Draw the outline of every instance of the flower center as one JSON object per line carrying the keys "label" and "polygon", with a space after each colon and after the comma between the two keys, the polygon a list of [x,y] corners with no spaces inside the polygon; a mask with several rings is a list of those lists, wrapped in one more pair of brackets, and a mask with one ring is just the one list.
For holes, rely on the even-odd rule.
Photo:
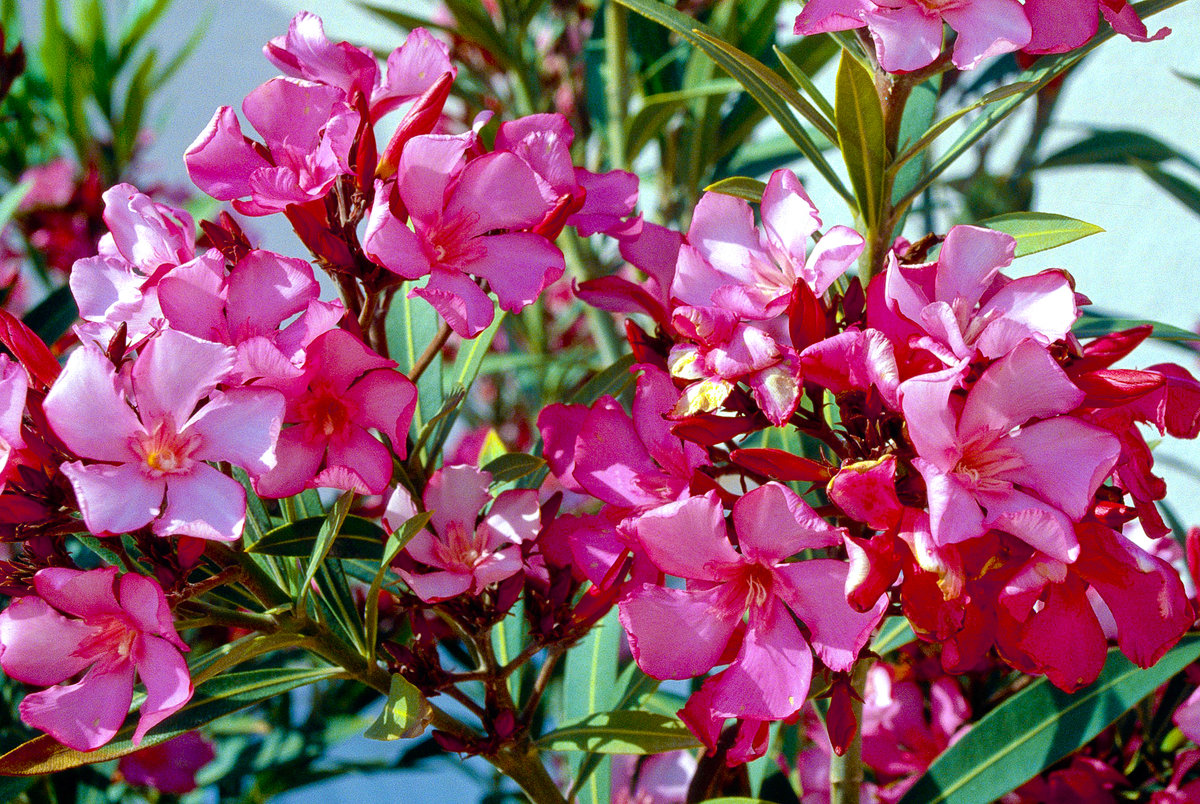
{"label": "flower center", "polygon": [[134,451],[144,462],[143,470],[153,477],[189,472],[196,463],[194,455],[202,440],[198,434],[185,434],[177,432],[173,419],[169,416],[159,421],[150,433],[139,436],[133,446]]}
{"label": "flower center", "polygon": [[328,386],[313,387],[307,399],[301,403],[299,413],[301,419],[306,421],[312,438],[329,438],[345,429],[352,419],[351,412],[345,402]]}

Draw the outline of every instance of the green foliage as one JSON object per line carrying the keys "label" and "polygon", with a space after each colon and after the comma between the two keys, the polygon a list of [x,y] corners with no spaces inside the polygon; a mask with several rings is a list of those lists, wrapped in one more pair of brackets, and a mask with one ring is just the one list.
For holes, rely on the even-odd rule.
{"label": "green foliage", "polygon": [[979,225],[1009,234],[1016,239],[1016,258],[1058,247],[1104,231],[1099,226],[1065,216],[1050,213],[1030,212],[1020,212],[1002,215],[982,220]]}

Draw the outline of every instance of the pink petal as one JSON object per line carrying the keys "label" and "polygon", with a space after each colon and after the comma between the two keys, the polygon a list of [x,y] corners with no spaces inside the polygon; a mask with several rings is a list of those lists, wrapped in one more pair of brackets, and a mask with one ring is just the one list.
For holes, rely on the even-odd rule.
{"label": "pink petal", "polygon": [[746,561],[732,547],[727,536],[722,505],[714,492],[701,497],[694,497],[665,505],[637,517],[633,523],[634,532],[653,564],[665,573],[683,578],[721,582],[727,574],[726,570],[741,567]]}
{"label": "pink petal", "polygon": [[389,498],[382,518],[382,522],[386,530],[390,534],[401,528],[406,522],[419,512],[410,492],[404,486],[397,486]]}
{"label": "pink petal", "polygon": [[984,431],[1005,432],[1034,418],[1046,418],[1069,412],[1083,401],[1085,394],[1073,384],[1045,347],[1032,340],[1027,340],[1018,345],[1013,351],[991,365],[971,388],[958,427],[958,434],[964,441]]}
{"label": "pink petal", "polygon": [[576,187],[575,171],[569,150],[574,138],[574,132],[565,117],[560,114],[533,114],[502,123],[499,127],[495,141],[495,150],[511,152],[528,164],[538,176],[548,184],[549,193],[542,193],[545,200],[553,203],[561,193],[568,192]]}
{"label": "pink petal", "polygon": [[543,441],[543,456],[555,477],[567,488],[581,493],[583,489],[574,478],[576,439],[590,412],[588,408],[582,405],[553,404],[546,407],[538,414],[537,425]]}
{"label": "pink petal", "polygon": [[581,209],[568,219],[568,224],[575,227],[578,233],[585,237],[602,232],[609,233],[624,225],[623,219],[633,214],[637,202],[639,181],[636,175],[625,171],[615,170],[600,174],[593,174],[582,168],[574,168],[575,181],[586,190],[585,201]]}
{"label": "pink petal", "polygon": [[1048,505],[1026,494],[1014,490],[1005,493],[979,494],[977,499],[988,510],[983,525],[1010,533],[1026,542],[1036,549],[1064,563],[1070,563],[1078,557],[1080,549],[1071,521],[1058,509]]}
{"label": "pink petal", "polygon": [[1112,433],[1074,418],[1064,416],[1037,422],[1021,429],[1004,441],[1005,446],[1020,455],[1025,465],[1005,477],[1033,490],[1042,498],[1060,508],[1078,522],[1090,508],[1092,496],[1112,471],[1121,452],[1120,442]]}
{"label": "pink petal", "polygon": [[1083,592],[1064,584],[1052,584],[1043,608],[1023,624],[1019,646],[1035,660],[1051,682],[1064,691],[1071,692],[1095,679],[1103,667],[1107,653],[1107,640]]}
{"label": "pink petal", "polygon": [[619,609],[621,623],[629,637],[631,651],[640,668],[651,677],[662,679],[688,679],[705,673],[720,661],[733,634],[741,623],[742,611],[728,605],[726,589],[720,586],[705,590],[682,590],[645,584],[620,602]]}
{"label": "pink petal", "polygon": [[34,588],[41,598],[59,610],[88,620],[103,615],[122,615],[122,608],[118,605],[114,590],[117,573],[116,567],[105,567],[95,570],[87,571],[56,567],[39,570],[34,577]]}
{"label": "pink petal", "polygon": [[958,34],[953,51],[952,62],[961,70],[975,69],[983,59],[1017,50],[1029,43],[1032,33],[1029,21],[1021,4],[1014,0],[974,0],[968,5],[942,11],[943,18]]}
{"label": "pink petal", "polygon": [[[1049,270],[1030,277],[1024,277],[1011,281],[987,300],[978,313],[977,320],[990,322],[978,338],[977,346],[987,357],[998,358],[1015,349],[1020,340],[1033,336],[1046,346],[1067,336],[1079,315],[1075,292],[1067,276],[1057,270]],[[1005,327],[996,326],[1003,322]]]}
{"label": "pink petal", "polygon": [[167,418],[179,429],[192,415],[199,400],[210,393],[232,370],[237,353],[231,347],[207,342],[181,332],[167,329],[161,332],[142,351],[133,365],[132,380],[139,412],[143,422],[151,426]]}
{"label": "pink petal", "polygon": [[774,574],[778,582],[777,593],[809,628],[813,650],[825,665],[836,672],[850,670],[887,608],[888,600],[885,595],[867,612],[858,612],[849,605],[844,592],[849,566],[844,562],[833,559],[812,559],[776,567]]}
{"label": "pink petal", "polygon": [[[760,209],[764,233],[773,246],[790,260],[792,266],[804,266],[808,239],[822,224],[817,210],[794,173],[786,169],[779,169],[772,173],[763,193]],[[819,295],[825,291],[813,289]]]}
{"label": "pink petal", "polygon": [[182,708],[192,696],[193,689],[186,663],[177,648],[168,642],[155,636],[143,635],[135,642],[134,653],[138,674],[146,689],[147,695],[139,710],[139,721],[132,738],[133,744],[138,745],[149,730]]}
{"label": "pink petal", "polygon": [[375,83],[378,69],[372,54],[343,42],[335,44],[330,42],[325,35],[321,19],[314,14],[303,11],[296,14],[291,21],[286,35],[272,39],[264,48],[264,55],[286,73],[339,88],[348,95],[355,90],[369,95]]}
{"label": "pink petal", "polygon": [[816,34],[857,28],[865,26],[864,15],[875,8],[874,4],[866,0],[811,0],[804,7],[796,19],[794,26],[794,34],[807,36]]}
{"label": "pink petal", "polygon": [[[507,490],[496,497],[481,527],[487,527],[493,535],[503,542],[519,543],[535,541],[541,526],[537,491],[532,490]],[[493,545],[489,539],[488,550],[494,550],[498,545]]]}
{"label": "pink petal", "polygon": [[489,326],[494,318],[495,312],[492,300],[466,275],[457,270],[450,270],[434,267],[425,286],[414,288],[409,295],[424,298],[442,317],[457,334],[465,338],[473,338]]}
{"label": "pink petal", "polygon": [[395,363],[381,356],[348,331],[340,329],[331,329],[314,340],[307,349],[306,372],[310,380],[317,379],[340,392],[344,392],[365,373],[375,369],[395,367]]}
{"label": "pink petal", "polygon": [[202,441],[194,456],[200,461],[227,461],[245,469],[252,476],[262,474],[276,465],[274,450],[280,431],[284,410],[284,398],[279,392],[267,389],[237,387],[225,392],[214,392],[207,403],[186,425],[186,432],[201,435]]}
{"label": "pink petal", "polygon": [[358,411],[357,419],[362,426],[376,428],[389,439],[399,458],[405,458],[406,440],[417,402],[417,389],[403,373],[391,368],[382,368],[368,372],[351,386],[345,397],[352,407]]}
{"label": "pink petal", "polygon": [[682,479],[689,480],[694,468],[709,463],[706,453],[695,444],[684,442],[670,431],[670,422],[665,418],[678,402],[680,394],[667,372],[655,366],[646,364],[638,366],[642,372],[636,383],[632,414],[635,430],[649,453],[658,464],[670,473]]}
{"label": "pink petal", "polygon": [[59,683],[79,673],[99,657],[93,655],[82,656],[75,654],[81,643],[93,634],[93,629],[80,620],[66,618],[39,597],[31,595],[14,599],[0,614],[0,664],[5,674],[15,680],[39,686],[47,686]]}
{"label": "pink petal", "polygon": [[770,482],[747,493],[733,505],[732,519],[742,553],[751,561],[766,564],[776,563],[797,553],[803,549],[817,549],[841,544],[844,529],[832,527],[792,490],[776,482]]}
{"label": "pink petal", "polygon": [[421,574],[408,572],[402,569],[398,571],[400,575],[418,597],[425,602],[431,603],[452,598],[464,593],[471,588],[473,578],[470,573],[461,572],[439,571]]}
{"label": "pink petal", "polygon": [[457,70],[450,62],[447,45],[436,38],[423,28],[418,27],[411,30],[402,45],[388,55],[384,81],[372,93],[371,99],[372,117],[376,119],[405,101],[420,95],[446,72],[456,74]]}
{"label": "pink petal", "polygon": [[963,367],[953,367],[939,372],[917,376],[901,384],[899,390],[901,405],[908,428],[910,438],[922,458],[934,464],[943,471],[950,471],[958,462],[962,455],[954,413],[950,404],[950,395],[961,380]]}
{"label": "pink petal", "polygon": [[138,459],[129,445],[134,437],[145,432],[136,415],[125,400],[112,364],[97,347],[86,344],[70,355],[64,368],[46,396],[43,405],[50,426],[67,447],[82,457],[105,461],[129,461]]}
{"label": "pink petal", "polygon": [[951,228],[939,253],[935,285],[936,299],[950,303],[956,309],[973,310],[984,293],[990,286],[1001,269],[1011,264],[1015,250],[1016,242],[1012,235],[980,227],[960,225]]}
{"label": "pink petal", "polygon": [[133,573],[127,573],[120,578],[119,585],[120,604],[125,613],[135,621],[139,629],[149,634],[160,636],[173,644],[180,650],[187,650],[187,646],[177,635],[174,625],[174,620],[162,589],[153,579]]}
{"label": "pink petal", "polygon": [[225,274],[223,256],[215,260],[202,257],[173,269],[159,281],[158,287],[159,303],[171,327],[204,340],[221,343],[228,342],[229,336],[225,315]]}
{"label": "pink petal", "polygon": [[676,266],[677,259],[683,240],[682,233],[651,223],[643,223],[640,233],[634,237],[620,240],[620,250],[621,256],[650,277],[650,290],[656,299],[664,304],[668,301]]}
{"label": "pink petal", "polygon": [[319,295],[319,288],[310,265],[304,260],[286,257],[265,250],[253,250],[240,259],[229,275],[228,292],[228,315],[230,329],[236,333],[259,334],[277,329],[284,320],[306,309],[308,303]]}
{"label": "pink petal", "polygon": [[326,449],[326,442],[308,442],[303,434],[304,426],[298,425],[282,429],[275,448],[276,466],[268,472],[254,479],[254,490],[261,497],[280,498],[296,494],[308,487],[322,463]]}
{"label": "pink petal", "polygon": [[936,544],[942,545],[961,542],[982,535],[985,529],[983,525],[983,513],[974,495],[964,487],[956,475],[949,474],[925,460],[917,459],[912,462],[926,482],[932,536]]}
{"label": "pink petal", "polygon": [[90,751],[108,743],[120,728],[128,711],[132,698],[134,665],[126,660],[113,667],[97,663],[77,684],[51,687],[45,690],[27,695],[20,705],[21,718],[27,725],[45,732],[63,744],[78,751]]}
{"label": "pink petal", "polygon": [[[468,163],[459,176],[446,205],[445,216],[447,220],[470,220],[470,225],[461,232],[464,237],[478,236],[495,229],[523,229],[538,223],[545,215],[549,208],[540,191],[533,170],[517,156],[506,152],[494,152]],[[503,203],[496,203],[497,199],[503,199]]]}
{"label": "pink petal", "polygon": [[1028,54],[1060,53],[1071,50],[1085,43],[1097,32],[1099,17],[1097,0],[1025,0],[1024,9],[1032,26],[1032,37],[1024,49]]}
{"label": "pink petal", "polygon": [[189,177],[201,191],[218,200],[226,201],[249,196],[251,192],[249,179],[254,172],[271,166],[253,147],[243,134],[236,114],[230,106],[219,107],[210,122],[185,151],[184,160]]}
{"label": "pink petal", "polygon": [[200,463],[190,473],[167,476],[167,504],[162,516],[154,522],[154,532],[161,536],[186,536],[223,541],[233,541],[240,537],[244,526],[246,508],[245,491],[239,483],[210,466]]}
{"label": "pink petal", "polygon": [[864,237],[853,229],[841,225],[830,227],[814,247],[806,262],[797,264],[800,268],[797,272],[819,297],[857,261],[865,245]]}
{"label": "pink petal", "polygon": [[[313,480],[314,485],[351,490],[361,494],[382,494],[390,483],[392,476],[392,454],[379,440],[360,425],[351,425],[348,430],[330,441],[327,456],[327,468]],[[349,472],[349,478],[339,476],[336,480],[325,472],[340,468]]]}
{"label": "pink petal", "polygon": [[491,290],[495,293],[501,307],[509,312],[517,312],[533,302],[545,288],[562,276],[565,270],[565,260],[561,251],[541,235],[526,232],[493,235],[476,239],[475,244],[483,246],[482,254],[470,262],[461,264],[461,269],[487,279]]}
{"label": "pink petal", "polygon": [[574,478],[589,493],[610,504],[626,507],[661,504],[677,495],[678,487],[673,495],[670,480],[652,460],[628,415],[611,397],[603,397],[594,404],[580,431],[576,442]]}
{"label": "pink petal", "polygon": [[734,717],[746,720],[774,720],[788,717],[797,712],[806,700],[812,675],[812,655],[806,642],[785,608],[772,597],[762,610],[752,610],[738,656],[726,671],[717,676],[714,684],[711,705],[713,713],[719,717]]}
{"label": "pink petal", "polygon": [[294,148],[303,153],[315,152],[319,141],[319,132],[328,123],[334,112],[334,106],[343,100],[344,94],[340,89],[293,78],[274,78],[251,91],[243,101],[242,109],[247,119],[273,152],[282,147]]}
{"label": "pink petal", "polygon": [[914,5],[895,8],[877,6],[864,15],[875,44],[880,66],[888,72],[907,72],[920,69],[932,63],[940,53],[942,45],[942,22],[939,15]]}
{"label": "pink petal", "polygon": [[421,135],[412,138],[405,146],[398,165],[397,176],[400,197],[412,218],[422,226],[429,227],[441,215],[446,202],[446,189],[452,178],[461,168],[465,154],[471,144],[469,139],[461,136],[435,135]]}
{"label": "pink petal", "polygon": [[1171,29],[1164,27],[1152,36],[1148,35],[1147,28],[1138,15],[1137,11],[1125,0],[1101,0],[1098,7],[1105,19],[1113,28],[1117,32],[1136,42],[1145,42],[1161,40],[1171,33]]}
{"label": "pink petal", "polygon": [[380,197],[381,188],[377,188],[377,200],[370,213],[364,234],[363,250],[372,261],[407,279],[417,279],[429,273],[433,266],[425,250],[425,243],[404,221],[397,218],[388,204],[386,195]]}
{"label": "pink petal", "polygon": [[493,553],[473,568],[473,576],[472,589],[476,594],[480,593],[485,587],[509,578],[521,570],[523,563],[518,549],[512,548],[501,552]]}
{"label": "pink petal", "polygon": [[88,530],[98,534],[120,534],[133,531],[149,523],[160,514],[166,484],[164,478],[151,478],[142,473],[138,465],[129,463],[115,466],[100,464],[84,465],[78,461],[61,465],[60,469],[71,482]]}
{"label": "pink petal", "polygon": [[491,497],[488,490],[491,479],[489,474],[471,466],[449,466],[440,470],[431,477],[424,493],[425,508],[432,513],[431,523],[438,534],[445,534],[452,524],[456,523],[466,529],[468,533],[474,532],[476,520]]}

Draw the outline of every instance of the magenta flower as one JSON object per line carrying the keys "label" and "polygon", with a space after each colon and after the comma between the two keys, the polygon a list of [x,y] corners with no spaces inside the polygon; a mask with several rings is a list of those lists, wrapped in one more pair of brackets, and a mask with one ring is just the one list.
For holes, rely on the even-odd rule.
{"label": "magenta flower", "polygon": [[14,451],[21,449],[25,446],[21,428],[29,382],[25,369],[19,363],[12,361],[5,355],[0,355],[0,491],[3,491],[8,470]]}
{"label": "magenta flower", "polygon": [[878,63],[887,72],[909,72],[928,66],[936,60],[942,50],[944,22],[957,32],[952,58],[953,64],[961,70],[973,69],[986,58],[1019,50],[1030,41],[1031,27],[1023,6],[1016,0],[849,0],[810,0],[796,19],[794,31],[798,36],[868,27],[875,44]]}
{"label": "magenta flower", "polygon": [[181,795],[197,789],[195,774],[216,757],[214,746],[197,731],[189,731],[174,738],[124,756],[119,760],[118,769],[121,776],[131,785],[147,787],[166,793]]}
{"label": "magenta flower", "polygon": [[[492,302],[470,275],[486,280],[503,309],[514,312],[524,308],[565,271],[564,255],[546,238],[531,231],[553,207],[543,198],[535,172],[523,160],[509,152],[496,152],[466,161],[475,145],[475,136],[421,135],[407,142],[399,161],[396,183],[376,192],[376,202],[370,213],[363,244],[369,258],[409,280],[429,276],[429,282],[411,293],[426,299],[459,335],[472,338],[492,323],[494,312]],[[411,218],[412,229],[395,212],[392,195]]]}
{"label": "magenta flower", "polygon": [[[177,634],[162,589],[151,579],[131,573],[117,579],[116,567],[87,571],[62,568],[44,568],[33,577],[36,594],[15,599],[0,615],[0,667],[13,679],[49,689],[27,695],[19,706],[22,720],[75,750],[91,751],[109,742],[120,728],[131,704],[135,675],[141,678],[147,693],[132,740],[138,744],[148,730],[180,709],[191,697],[193,692],[186,664],[180,652],[189,650]],[[63,684],[82,674],[76,682]]]}
{"label": "magenta flower", "polygon": [[319,336],[309,345],[302,375],[273,384],[288,398],[283,426],[276,449],[277,465],[257,478],[254,489],[262,496],[277,498],[293,495],[307,488],[325,487],[352,490],[361,494],[380,494],[386,489],[392,477],[392,452],[368,430],[374,427],[390,441],[393,451],[402,459],[406,453],[406,439],[417,400],[415,385],[395,369],[395,363],[380,356],[344,329],[333,329]]}
{"label": "magenta flower", "polygon": [[1032,27],[1032,37],[1022,50],[1032,54],[1062,53],[1083,45],[1097,33],[1101,13],[1114,30],[1137,42],[1160,40],[1172,32],[1166,26],[1151,36],[1135,10],[1126,0],[1025,0],[1024,8]]}
{"label": "magenta flower", "polygon": [[[466,593],[478,594],[486,587],[515,575],[522,567],[520,543],[534,541],[540,528],[540,513],[536,490],[508,490],[493,499],[488,489],[492,479],[490,473],[468,466],[451,466],[432,474],[423,496],[424,507],[432,516],[430,524],[435,534],[426,529],[417,533],[406,547],[406,555],[418,565],[433,570],[424,572],[401,568],[399,574],[419,598],[428,603],[444,600]],[[382,521],[390,533],[418,512],[411,496],[404,487],[397,487],[389,501]]]}
{"label": "magenta flower", "polygon": [[348,155],[360,123],[359,114],[345,103],[343,91],[335,87],[292,78],[275,78],[258,87],[246,97],[241,108],[247,119],[264,140],[265,148],[243,136],[237,115],[229,106],[220,107],[204,131],[188,147],[184,159],[190,178],[203,192],[221,201],[233,201],[234,208],[246,215],[261,216],[281,211],[290,205],[321,199],[340,175],[352,173]]}
{"label": "magenta flower", "polygon": [[652,562],[662,571],[687,580],[686,589],[645,584],[620,602],[620,619],[629,636],[633,656],[645,673],[659,679],[687,679],[702,675],[736,654],[728,668],[706,681],[701,691],[708,717],[717,722],[731,717],[755,721],[779,720],[797,712],[807,696],[812,669],[810,646],[794,622],[793,614],[807,624],[817,656],[833,671],[849,670],[885,610],[886,598],[865,614],[851,609],[843,593],[848,565],[833,558],[788,562],[796,552],[841,544],[844,530],[831,527],[789,488],[773,482],[750,492],[734,503],[732,518],[741,553],[730,544],[721,503],[715,492],[666,505],[639,517],[635,522],[636,535]]}
{"label": "magenta flower", "polygon": [[228,461],[255,476],[275,466],[275,447],[283,412],[283,398],[274,390],[241,388],[218,391],[216,386],[230,375],[235,356],[233,348],[203,341],[169,329],[149,341],[134,362],[125,383],[99,348],[88,343],[73,353],[45,399],[44,408],[51,427],[70,450],[91,462],[74,461],[60,466],[74,489],[85,524],[93,533],[126,533],[151,523],[156,535],[185,535],[208,539],[233,540],[240,536],[245,518],[245,494],[239,483],[204,462]]}
{"label": "magenta flower", "polygon": [[1066,414],[1075,409],[1084,398],[1043,346],[1029,339],[989,367],[973,385],[961,406],[950,394],[961,381],[961,367],[910,379],[900,386],[902,408],[911,439],[919,456],[912,462],[925,479],[933,539],[938,544],[954,543],[981,536],[989,526],[1011,533],[1041,551],[1063,562],[1072,562],[1080,554],[1072,523],[1087,514],[1095,491],[1113,469],[1121,448],[1113,434]]}
{"label": "magenta flower", "polygon": [[[170,327],[203,339],[236,347],[237,357],[233,377],[242,383],[265,377],[269,381],[297,377],[302,371],[306,346],[319,335],[334,328],[345,312],[340,302],[323,302],[318,299],[320,289],[309,262],[256,249],[243,256],[227,275],[222,264],[195,261],[171,271],[159,284],[159,301]],[[282,322],[295,318],[280,330]]]}

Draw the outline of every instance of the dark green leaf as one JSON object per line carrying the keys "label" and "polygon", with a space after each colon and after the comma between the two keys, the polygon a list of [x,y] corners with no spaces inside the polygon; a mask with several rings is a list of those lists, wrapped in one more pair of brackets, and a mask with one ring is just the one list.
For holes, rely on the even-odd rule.
{"label": "dark green leaf", "polygon": [[541,750],[568,751],[586,751],[609,754],[652,754],[699,747],[699,743],[683,722],[675,718],[643,711],[617,711],[594,714],[577,723],[555,730],[539,738],[535,743]]}
{"label": "dark green leaf", "polygon": [[881,215],[883,201],[881,191],[888,158],[885,142],[883,115],[872,75],[848,54],[843,54],[838,70],[836,82],[836,112],[838,141],[857,199],[857,204],[866,227],[873,230]]}
{"label": "dark green leaf", "polygon": [[542,458],[522,453],[508,453],[495,458],[481,468],[492,475],[492,484],[495,485],[514,482],[544,468],[547,464]]}
{"label": "dark green leaf", "polygon": [[[302,557],[311,555],[326,521],[326,517],[308,517],[270,530],[258,541],[247,548],[247,552],[266,555]],[[338,537],[329,547],[327,556],[331,558],[351,558],[379,560],[382,554],[386,533],[378,524],[358,516],[345,516]]]}
{"label": "dark green leaf", "polygon": [[432,709],[424,697],[415,686],[398,674],[392,674],[390,681],[390,688],[384,707],[376,721],[369,726],[364,733],[365,737],[375,740],[388,741],[418,737],[424,732],[432,717]]}
{"label": "dark green leaf", "polygon": [[704,188],[704,192],[716,192],[739,198],[754,203],[760,203],[766,185],[758,180],[741,176],[734,176],[717,181]]}
{"label": "dark green leaf", "polygon": [[1034,212],[1015,212],[992,217],[979,222],[981,226],[1012,235],[1017,240],[1015,256],[1019,257],[1051,249],[1105,231],[1096,225],[1065,216],[1050,213]]}
{"label": "dark green leaf", "polygon": [[882,624],[878,633],[869,647],[872,651],[882,656],[891,651],[904,646],[915,640],[916,636],[906,618],[899,616],[894,616],[886,619]]}
{"label": "dark green leaf", "polygon": [[[603,712],[615,707],[617,666],[622,631],[615,607],[576,645],[567,653],[564,684],[564,705],[563,719],[568,722],[585,721],[594,713]],[[577,791],[577,801],[587,804],[607,804],[610,771],[602,760],[595,774],[586,779]],[[575,755],[569,758],[572,774],[578,775],[584,757]],[[592,749],[585,741],[578,748],[596,753],[612,753]],[[552,748],[548,742],[545,746],[551,750],[569,750],[569,748]]]}
{"label": "dark green leaf", "polygon": [[79,752],[62,745],[47,735],[37,737],[0,756],[0,774],[26,776],[44,774],[118,758],[142,748],[151,747],[224,716],[300,687],[308,685],[343,672],[340,668],[272,668],[225,674],[200,685],[191,700],[180,710],[148,732],[138,747],[132,744],[132,735],[136,724],[131,722],[121,729],[110,743],[92,752]]}
{"label": "dark green leaf", "polygon": [[815,102],[832,126],[836,114],[834,107],[819,90],[808,74],[783,50],[776,46],[774,50],[781,63],[789,74]]}
{"label": "dark green leaf", "polygon": [[52,292],[24,315],[23,322],[47,344],[53,344],[78,320],[78,310],[69,286],[63,285]]}
{"label": "dark green leaf", "polygon": [[1190,342],[1200,341],[1200,334],[1171,325],[1145,319],[1136,319],[1113,316],[1093,310],[1086,309],[1071,331],[1079,338],[1092,338],[1140,326],[1149,325],[1153,326],[1152,338],[1170,343],[1175,343],[1191,351]]}
{"label": "dark green leaf", "polygon": [[1131,164],[1143,172],[1147,177],[1194,213],[1200,215],[1200,187],[1186,180],[1155,165],[1131,159]]}
{"label": "dark green leaf", "polygon": [[305,599],[310,592],[312,582],[323,564],[340,532],[354,498],[354,491],[345,491],[331,509],[320,527],[313,543],[302,584],[299,588],[299,597],[296,603],[298,610],[303,611]]}
{"label": "dark green leaf", "polygon": [[1152,668],[1141,670],[1113,648],[1097,681],[1073,694],[1062,693],[1042,677],[986,715],[970,731],[936,759],[927,772],[903,798],[901,804],[983,804],[994,801],[1081,746],[1200,655],[1200,636],[1187,636]]}
{"label": "dark green leaf", "polygon": [[604,395],[619,396],[627,388],[632,385],[635,379],[631,371],[634,360],[633,355],[625,355],[615,363],[591,378],[565,401],[571,404],[590,405]]}
{"label": "dark green leaf", "polygon": [[1038,167],[1043,168],[1099,164],[1122,165],[1133,159],[1154,164],[1177,158],[1197,168],[1196,163],[1188,156],[1155,137],[1140,131],[1114,129],[1110,130],[1094,130],[1091,135],[1058,151],[1042,160]]}

